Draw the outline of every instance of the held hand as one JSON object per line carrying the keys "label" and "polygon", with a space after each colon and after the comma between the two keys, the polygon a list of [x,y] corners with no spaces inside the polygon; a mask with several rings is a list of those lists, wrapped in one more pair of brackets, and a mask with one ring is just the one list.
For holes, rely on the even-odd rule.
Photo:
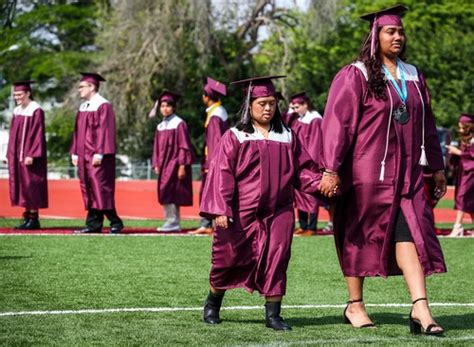
{"label": "held hand", "polygon": [[320,184],[319,189],[323,195],[330,198],[331,197],[335,196],[339,187],[340,183],[340,179],[337,173],[329,172],[324,172]]}
{"label": "held hand", "polygon": [[186,178],[186,174],[185,167],[184,165],[180,165],[178,169],[178,179],[180,180],[184,180]]}
{"label": "held hand", "polygon": [[73,160],[72,158],[72,162],[73,166],[77,167],[78,163],[78,159],[76,158],[74,158]]}
{"label": "held hand", "polygon": [[93,157],[92,161],[92,165],[95,166],[100,166],[102,161],[101,159],[94,157]]}
{"label": "held hand", "polygon": [[159,167],[154,167],[154,171],[158,176],[160,171]]}
{"label": "held hand", "polygon": [[33,158],[31,157],[25,157],[24,162],[24,164],[28,166],[33,164]]}
{"label": "held hand", "polygon": [[457,155],[461,155],[461,150],[454,146],[450,145],[449,145],[444,146],[448,149],[448,153],[451,154]]}
{"label": "held hand", "polygon": [[215,219],[216,226],[221,227],[219,228],[227,229],[228,227],[228,217],[226,216],[220,216]]}
{"label": "held hand", "polygon": [[435,173],[433,177],[436,185],[434,193],[436,198],[440,199],[445,195],[447,188],[447,183],[444,171],[439,171]]}

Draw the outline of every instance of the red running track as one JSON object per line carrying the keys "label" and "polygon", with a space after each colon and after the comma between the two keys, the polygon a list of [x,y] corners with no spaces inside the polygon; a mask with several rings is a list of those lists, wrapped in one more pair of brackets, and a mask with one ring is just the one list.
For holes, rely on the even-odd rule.
{"label": "red running track", "polygon": [[[156,180],[129,180],[129,181],[116,181],[116,205],[118,213],[122,218],[129,219],[160,219],[164,217],[163,210],[157,199],[156,184]],[[83,205],[78,179],[71,179],[67,180],[48,180],[49,200],[49,208],[40,211],[41,218],[63,218],[84,219],[86,214]],[[8,180],[6,179],[0,179],[0,217],[20,217],[24,208],[10,206]],[[198,219],[198,201],[200,182],[195,181],[193,184],[193,207],[181,207],[181,214],[183,219]],[[455,218],[455,211],[450,209],[435,209],[435,216],[436,222],[454,222]],[[319,220],[324,221],[328,221],[328,214],[326,210],[320,208]],[[454,189],[450,187],[445,199],[454,199]]]}

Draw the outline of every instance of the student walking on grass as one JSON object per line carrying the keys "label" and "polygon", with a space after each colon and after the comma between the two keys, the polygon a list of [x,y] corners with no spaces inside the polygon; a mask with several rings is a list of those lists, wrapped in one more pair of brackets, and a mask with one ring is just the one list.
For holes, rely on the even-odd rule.
{"label": "student walking on grass", "polygon": [[286,290],[286,276],[294,227],[293,192],[294,187],[307,193],[316,194],[320,179],[320,175],[314,163],[291,131],[284,125],[277,105],[278,99],[272,79],[285,76],[273,76],[269,77],[257,77],[235,82],[243,86],[245,99],[240,112],[240,121],[223,135],[218,152],[211,166],[203,194],[200,210],[201,216],[214,219],[216,224],[212,248],[212,266],[210,274],[210,291],[204,306],[204,323],[216,324],[221,322],[219,313],[225,291],[229,289],[241,287],[250,292],[257,291],[265,298],[266,326],[276,330],[288,330],[292,328],[280,317],[281,303]]}
{"label": "student walking on grass", "polygon": [[[204,148],[202,156],[201,169],[201,175],[200,200],[201,202],[203,189],[204,188],[210,164],[214,160],[215,154],[219,147],[219,143],[224,133],[229,127],[228,115],[226,110],[223,106],[220,98],[227,95],[227,87],[222,83],[207,76],[206,83],[203,88],[202,100],[206,107],[206,118],[204,126]],[[190,233],[192,234],[212,234],[212,220],[201,216],[200,227]]]}
{"label": "student walking on grass", "polygon": [[464,235],[463,219],[465,213],[470,214],[471,222],[474,223],[474,115],[470,114],[461,114],[459,120],[460,148],[453,146],[447,146],[450,154],[454,155],[453,159],[456,163],[458,168],[455,185],[455,204],[454,208],[457,210],[456,219],[450,237],[458,237]]}
{"label": "student walking on grass", "polygon": [[192,206],[192,178],[191,165],[194,160],[194,156],[186,122],[176,114],[177,102],[179,95],[169,91],[163,91],[160,95],[150,116],[155,116],[157,107],[163,119],[158,125],[155,134],[152,165],[158,177],[157,186],[158,202],[163,205],[165,216],[165,223],[156,230],[163,232],[175,232],[181,230],[180,221],[180,206]]}
{"label": "student walking on grass", "polygon": [[344,315],[345,321],[358,328],[375,326],[366,311],[363,301],[363,286],[365,277],[398,275],[403,274],[409,290],[413,304],[409,319],[411,332],[438,335],[443,333],[443,328],[434,321],[427,301],[425,275],[447,272],[441,248],[435,232],[433,218],[424,190],[423,172],[433,173],[435,185],[433,194],[438,200],[446,193],[446,183],[443,160],[430,103],[430,97],[425,79],[417,68],[404,62],[405,43],[406,39],[400,16],[406,8],[401,5],[362,16],[370,22],[371,30],[360,52],[359,60],[343,68],[335,77],[330,89],[322,123],[323,155],[321,163],[325,171],[321,183],[321,193],[331,198],[335,186],[340,185],[341,196],[337,198],[334,208],[334,225],[336,245],[340,264],[347,284],[349,299]]}

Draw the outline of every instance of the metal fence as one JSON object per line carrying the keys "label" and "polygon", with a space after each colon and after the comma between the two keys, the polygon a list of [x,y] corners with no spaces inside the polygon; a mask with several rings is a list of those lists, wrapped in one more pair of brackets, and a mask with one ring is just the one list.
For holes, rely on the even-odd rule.
{"label": "metal fence", "polygon": [[[144,179],[156,179],[157,177],[151,165],[151,161],[136,163],[128,163],[124,165],[117,165],[116,170],[116,178],[121,180]],[[48,179],[65,179],[78,178],[77,167],[71,166],[64,166],[48,165]],[[193,180],[201,180],[201,175],[200,170],[201,168],[199,164],[194,164],[192,167],[192,172]],[[8,178],[8,168],[6,163],[0,163],[0,178]]]}

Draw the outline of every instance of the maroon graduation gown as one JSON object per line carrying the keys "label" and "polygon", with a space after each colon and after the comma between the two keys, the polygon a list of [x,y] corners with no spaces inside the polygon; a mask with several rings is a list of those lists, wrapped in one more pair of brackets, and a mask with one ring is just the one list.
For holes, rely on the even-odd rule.
{"label": "maroon graduation gown", "polygon": [[[319,168],[319,163],[320,153],[322,149],[321,136],[321,127],[322,117],[317,111],[309,111],[302,117],[298,117],[298,119],[293,122],[292,129],[302,145],[306,150],[314,162]],[[296,190],[295,191],[295,205],[297,209],[311,213],[317,213],[320,202],[314,195],[309,194]]]}
{"label": "maroon graduation gown", "polygon": [[270,131],[269,139],[265,139],[257,130],[251,134],[231,128],[222,137],[218,153],[211,165],[200,208],[200,215],[209,219],[224,215],[232,219],[228,229],[216,228],[212,248],[212,266],[210,276],[210,286],[219,289],[243,287],[249,291],[257,290],[261,294],[267,296],[285,295],[286,286],[286,272],[290,256],[290,251],[294,226],[293,186],[309,193],[315,193],[319,187],[320,176],[312,160],[291,132],[285,129],[281,135]]}
{"label": "maroon graduation gown", "polygon": [[470,145],[462,145],[460,159],[458,162],[458,169],[455,190],[455,209],[465,212],[474,213],[474,140],[471,140]]}
{"label": "maroon graduation gown", "polygon": [[[413,66],[403,63],[407,81],[409,122],[403,125],[392,119],[390,125],[384,180],[380,181],[381,164],[386,148],[390,109],[390,99],[387,90],[387,100],[378,100],[367,94],[366,70],[361,62],[346,66],[338,73],[332,82],[322,124],[323,153],[322,167],[338,172],[341,179],[342,196],[337,199],[334,211],[335,238],[339,259],[344,276],[386,276],[402,273],[395,263],[393,233],[397,215],[401,208],[407,222],[425,275],[447,271],[440,245],[435,233],[433,217],[423,190],[423,166],[418,164],[421,153],[423,123],[423,103],[425,116],[425,147],[429,166],[425,169],[432,172],[444,169],[442,156],[430,104],[430,98],[424,77]],[[395,109],[402,104],[393,86],[389,85]],[[422,94],[423,102],[420,97],[417,86]]]}
{"label": "maroon graduation gown", "polygon": [[[192,177],[191,164],[193,163],[194,157],[186,122],[178,116],[173,114],[158,124],[155,135],[152,165],[159,168],[157,188],[158,200],[160,204],[174,204],[180,206],[192,206]],[[180,165],[185,165],[186,177],[182,180],[178,179],[178,169]]]}
{"label": "maroon graduation gown", "polygon": [[[12,206],[19,206],[29,209],[34,210],[48,207],[47,174],[47,158],[45,132],[44,117],[44,113],[37,102],[31,101],[26,108],[19,106],[14,109],[13,117],[11,123],[7,155],[9,174],[9,178],[10,198]],[[25,157],[33,157],[33,164],[28,166],[24,164]]]}
{"label": "maroon graduation gown", "polygon": [[[78,168],[80,181],[80,185],[84,203],[86,209],[110,210],[115,208],[114,191],[115,193],[115,165],[116,143],[116,134],[115,115],[112,106],[109,101],[104,98],[99,94],[95,94],[90,100],[82,103],[77,114],[74,133],[70,153],[74,155],[78,156]],[[103,155],[101,166],[92,166],[92,159],[94,155]]]}
{"label": "maroon graduation gown", "polygon": [[299,114],[291,109],[290,108],[288,109],[282,113],[282,119],[284,123],[286,126],[291,128],[296,120],[299,118]]}
{"label": "maroon graduation gown", "polygon": [[205,140],[204,147],[205,145],[201,166],[201,183],[199,201],[202,201],[202,195],[206,180],[210,164],[214,159],[219,147],[219,144],[223,134],[229,128],[228,115],[223,106],[219,106],[211,110],[207,109],[206,112],[211,112],[209,120],[205,125]]}

